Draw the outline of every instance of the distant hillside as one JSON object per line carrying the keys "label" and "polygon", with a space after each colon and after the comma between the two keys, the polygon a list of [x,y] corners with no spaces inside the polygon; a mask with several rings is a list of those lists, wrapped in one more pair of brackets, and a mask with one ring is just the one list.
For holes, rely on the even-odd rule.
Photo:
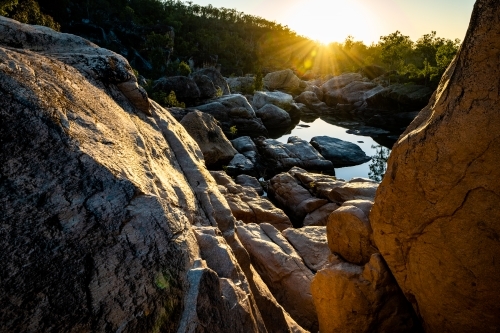
{"label": "distant hillside", "polygon": [[191,2],[150,0],[37,0],[8,0],[0,3],[0,14],[14,18],[22,22],[45,25],[82,36],[102,46],[124,55],[135,69],[148,78],[155,79],[164,75],[179,75],[186,74],[181,62],[189,63],[192,69],[219,65],[224,76],[240,76],[248,73],[267,72],[288,68],[292,69],[301,77],[305,79],[338,74],[351,71],[357,71],[366,66],[376,65],[393,72],[393,80],[404,82],[411,81],[432,86],[436,86],[442,74],[457,51],[460,42],[438,38],[435,31],[425,35],[415,42],[398,31],[389,35],[381,37],[379,43],[368,46],[349,37],[342,43],[333,43],[327,46],[320,45],[294,32],[286,26],[232,9],[196,5]]}

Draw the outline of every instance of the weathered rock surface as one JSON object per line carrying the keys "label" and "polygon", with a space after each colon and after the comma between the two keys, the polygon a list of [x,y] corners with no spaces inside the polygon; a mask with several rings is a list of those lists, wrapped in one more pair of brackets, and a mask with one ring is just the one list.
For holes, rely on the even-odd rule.
{"label": "weathered rock surface", "polygon": [[[319,97],[316,92],[310,91],[305,91],[295,98],[295,102],[301,103],[305,105],[310,109],[314,110],[315,112],[322,113],[326,113],[332,110],[319,98]],[[323,94],[321,90],[319,90],[321,97],[323,97]]]}
{"label": "weathered rock surface", "polygon": [[171,77],[163,77],[155,81],[153,86],[153,90],[157,91],[161,91],[168,95],[172,91],[174,92],[178,101],[186,103],[188,105],[192,105],[196,103],[200,98],[201,94],[199,89],[195,81],[191,78],[184,76],[173,76]]}
{"label": "weathered rock surface", "polygon": [[369,211],[368,205],[363,205],[359,203],[372,201],[375,195],[378,183],[365,179],[354,179],[348,182],[327,175],[312,173],[298,167],[294,167],[286,173],[281,173],[270,179],[268,189],[268,194],[277,204],[281,208],[286,212],[296,227],[309,226],[326,226],[329,215],[345,202],[348,200],[350,205],[357,207],[367,215]]}
{"label": "weathered rock surface", "polygon": [[253,76],[247,75],[249,76],[240,77],[236,77],[226,78],[226,81],[232,93],[253,93],[253,92],[255,88],[255,76]]}
{"label": "weathered rock surface", "polygon": [[231,94],[231,92],[227,83],[225,79],[220,72],[216,69],[212,67],[208,67],[210,68],[205,68],[198,71],[194,73],[194,75],[199,76],[206,76],[211,80],[213,84],[216,89],[219,88],[222,90],[222,95],[227,95]]}
{"label": "weathered rock surface", "polygon": [[[164,110],[152,103],[150,119],[130,103],[117,86],[106,79],[106,74],[115,75],[124,71],[133,76],[131,69],[123,58],[75,36],[56,33],[47,28],[26,26],[2,17],[0,23],[1,63],[0,67],[1,141],[2,179],[0,183],[2,232],[0,318],[2,331],[84,331],[92,327],[103,332],[106,328],[128,332],[143,332],[151,330],[155,322],[167,330],[174,329],[179,322],[186,273],[197,254],[197,245],[189,231],[190,224],[210,224],[172,151],[184,154],[185,162],[200,166],[201,154],[182,127]],[[186,136],[183,147],[169,140],[167,131]],[[175,279],[175,283],[167,285],[156,283],[167,278]],[[200,168],[197,172],[199,178],[207,175]],[[19,48],[6,48],[5,44],[15,45]],[[159,123],[165,124],[166,128],[160,130]]]}
{"label": "weathered rock surface", "polygon": [[346,263],[333,263],[329,266],[317,272],[312,282],[311,290],[318,315],[320,329],[321,333],[346,332],[418,332],[418,326],[410,305],[405,298],[385,264],[380,254],[374,254],[364,267]]}
{"label": "weathered rock surface", "polygon": [[478,0],[475,5],[469,29],[459,52],[443,77],[434,96],[394,146],[388,162],[388,170],[380,186],[370,218],[376,244],[403,291],[423,321],[424,328],[429,332],[493,332],[500,330],[500,295],[500,266],[497,261],[500,256],[500,208],[498,204],[500,197],[500,140],[498,134],[500,97],[498,93],[500,74],[498,52],[500,48],[500,8],[498,1]]}
{"label": "weathered rock surface", "polygon": [[[0,330],[8,332],[37,332],[60,331],[68,332],[107,331],[133,332],[170,331],[210,331],[214,332],[255,331],[289,332],[302,330],[278,304],[251,265],[248,255],[234,235],[234,218],[216,183],[204,166],[202,154],[195,142],[169,112],[147,98],[136,84],[132,70],[124,58],[76,36],[57,33],[45,27],[24,25],[0,16],[0,112],[1,124],[0,233]],[[207,268],[200,259],[200,250],[191,225],[215,227],[222,231],[227,242],[226,253],[232,262],[221,266],[214,264],[206,253]],[[241,322],[227,322],[228,316],[238,318]],[[193,326],[190,317],[200,323]]]}
{"label": "weathered rock surface", "polygon": [[252,103],[255,109],[260,109],[266,105],[271,104],[276,106],[287,111],[290,109],[290,105],[294,102],[293,97],[289,94],[277,91],[276,92],[272,92],[256,91],[253,97]]}
{"label": "weathered rock surface", "polygon": [[328,219],[327,230],[328,244],[332,252],[337,254],[347,261],[355,264],[362,265],[368,262],[372,254],[379,252],[373,244],[372,230],[368,216],[363,210],[355,206],[344,203],[342,206],[331,213]]}
{"label": "weathered rock surface", "polygon": [[256,111],[256,115],[261,119],[265,127],[269,130],[280,128],[286,128],[290,127],[291,123],[291,119],[289,114],[284,110],[272,104],[267,104]]}
{"label": "weathered rock surface", "polygon": [[264,193],[263,187],[257,178],[249,176],[249,175],[242,174],[235,177],[235,183],[240,185],[243,186],[250,187],[256,191],[258,195],[263,195]]}
{"label": "weathered rock surface", "polygon": [[311,139],[310,143],[324,158],[332,162],[335,167],[353,166],[365,163],[371,160],[359,146],[353,143],[326,136],[316,136]]}
{"label": "weathered rock surface", "polygon": [[317,317],[310,291],[310,284],[314,274],[307,268],[299,255],[277,229],[275,229],[272,225],[264,223],[259,225],[253,224],[245,224],[239,223],[236,230],[239,238],[249,253],[252,261],[258,271],[276,298],[297,322],[302,326],[312,332],[316,332],[318,329]]}
{"label": "weathered rock surface", "polygon": [[311,271],[315,272],[326,266],[329,262],[330,252],[327,241],[326,234],[326,227],[318,226],[309,226],[298,229],[291,228],[287,229],[282,232],[283,236],[287,239],[301,257],[306,265]]}
{"label": "weathered rock surface", "polygon": [[253,137],[261,135],[267,135],[267,131],[260,119],[256,117],[255,111],[244,96],[237,94],[223,96],[207,104],[197,106],[196,110],[208,113],[220,122],[220,126],[225,134],[230,138],[232,135],[230,128],[235,126],[237,131],[236,135],[248,135]]}
{"label": "weathered rock surface", "polygon": [[330,90],[324,93],[324,100],[327,105],[331,106],[335,106],[338,104],[354,104],[358,102],[364,102],[366,98],[367,98],[384,89],[373,82],[353,81],[348,84],[342,88]]}
{"label": "weathered rock surface", "polygon": [[281,231],[291,227],[292,225],[289,218],[282,210],[277,208],[267,199],[259,196],[257,192],[252,188],[236,184],[224,171],[212,171],[211,173],[219,185],[220,192],[224,195],[235,218],[241,220],[245,223],[254,223],[259,224],[265,222],[270,224]]}
{"label": "weathered rock surface", "polygon": [[204,100],[205,99],[210,99],[216,97],[217,93],[217,89],[214,85],[212,81],[209,77],[198,72],[192,75],[192,78],[196,84],[200,92],[200,99]]}
{"label": "weathered rock surface", "polygon": [[370,96],[367,96],[366,100],[368,107],[378,109],[396,111],[394,110],[407,111],[414,111],[419,110],[427,104],[433,92],[429,87],[412,84],[395,84],[380,90]]}
{"label": "weathered rock surface", "polygon": [[329,161],[325,159],[306,141],[294,136],[288,138],[288,142],[285,144],[273,139],[266,139],[262,137],[256,138],[254,141],[261,155],[266,161],[269,174],[275,174],[281,172],[286,171],[295,166],[308,170],[317,171],[322,171],[330,173],[334,172],[333,164]]}
{"label": "weathered rock surface", "polygon": [[181,123],[194,140],[196,141],[203,154],[206,166],[208,167],[226,165],[231,160],[237,152],[233,147],[230,141],[225,136],[213,117],[209,114],[208,114],[197,111],[188,113],[182,120]]}
{"label": "weathered rock surface", "polygon": [[362,75],[357,73],[349,73],[345,74],[334,77],[323,84],[321,87],[324,93],[335,90],[340,89],[352,82],[357,81],[361,81],[362,79]]}
{"label": "weathered rock surface", "polygon": [[269,90],[281,90],[293,94],[299,93],[306,88],[306,84],[295,75],[291,69],[284,70],[270,73],[268,73],[264,78],[264,87]]}

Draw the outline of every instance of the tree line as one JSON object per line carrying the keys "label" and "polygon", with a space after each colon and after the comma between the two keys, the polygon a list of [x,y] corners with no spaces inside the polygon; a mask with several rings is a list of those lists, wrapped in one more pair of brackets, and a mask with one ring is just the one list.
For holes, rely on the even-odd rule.
{"label": "tree line", "polygon": [[[211,5],[203,6],[177,0],[4,0],[0,2],[0,14],[11,17],[22,22],[49,26],[56,30],[66,31],[76,24],[84,22],[106,29],[114,29],[122,43],[130,46],[151,63],[151,68],[143,73],[152,79],[165,75],[180,74],[179,65],[191,59],[199,59],[200,66],[220,63],[222,74],[239,76],[249,73],[265,73],[291,67],[300,77],[310,78],[356,71],[366,66],[379,66],[392,73],[393,79],[402,82],[412,81],[434,86],[458,50],[460,41],[441,38],[433,31],[414,42],[399,31],[381,37],[377,43],[366,45],[350,36],[343,42],[321,45],[293,31],[287,26],[233,9],[215,7]],[[113,49],[114,45],[100,45]],[[121,52],[117,46],[115,51]],[[168,31],[167,26],[174,30]]]}

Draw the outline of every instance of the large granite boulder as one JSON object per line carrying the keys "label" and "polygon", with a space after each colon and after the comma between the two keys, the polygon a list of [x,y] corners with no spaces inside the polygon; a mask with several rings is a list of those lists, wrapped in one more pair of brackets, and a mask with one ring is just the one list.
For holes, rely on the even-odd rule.
{"label": "large granite boulder", "polygon": [[[200,105],[191,111],[198,110],[210,114],[219,121],[220,126],[227,137],[231,138],[235,135],[241,136],[248,135],[253,137],[261,135],[267,135],[267,131],[262,122],[256,115],[254,110],[245,97],[239,94],[229,95],[223,96],[207,104]],[[231,128],[236,129],[236,133],[232,132]]]}
{"label": "large granite boulder", "polygon": [[255,109],[259,109],[263,107],[268,104],[272,104],[281,108],[287,111],[291,109],[291,105],[294,101],[292,95],[282,92],[277,91],[275,92],[271,92],[257,91],[253,96],[252,103]]}
{"label": "large granite boulder", "polygon": [[271,291],[276,298],[297,322],[299,324],[312,332],[317,332],[318,328],[317,316],[310,290],[311,281],[314,275],[311,271],[304,263],[300,256],[282,234],[270,224],[246,224],[238,223],[236,231],[239,238],[246,249],[249,253],[252,262]]}
{"label": "large granite boulder", "polygon": [[324,94],[325,93],[343,88],[344,87],[352,82],[357,81],[361,81],[363,77],[362,76],[361,74],[355,73],[347,73],[337,76],[336,76],[324,83],[321,87],[321,88]]}
{"label": "large granite boulder", "polygon": [[292,122],[290,116],[288,112],[279,107],[272,104],[266,104],[261,108],[256,111],[256,115],[261,119],[265,127],[269,130],[280,128],[289,128]]}
{"label": "large granite boulder", "polygon": [[[321,100],[317,94],[316,92],[310,91],[305,91],[295,98],[295,102],[301,103],[305,105],[310,109],[319,113],[326,113],[330,111],[331,109],[323,102]],[[324,96],[323,95],[322,91],[318,89],[320,94],[322,98]]]}
{"label": "large granite boulder", "polygon": [[334,173],[333,163],[325,159],[306,141],[294,136],[288,138],[288,140],[286,144],[273,139],[266,139],[262,137],[258,137],[254,141],[261,155],[266,161],[268,169],[268,174],[275,174],[281,172],[286,171],[295,166],[308,170],[315,171],[322,171],[330,173]]}
{"label": "large granite boulder", "polygon": [[205,68],[197,71],[192,75],[198,77],[203,76],[207,76],[212,82],[215,88],[215,89],[219,89],[221,90],[223,95],[227,95],[231,94],[231,92],[227,83],[225,79],[220,72],[216,69],[212,67],[208,67],[210,68]]}
{"label": "large granite boulder", "polygon": [[175,94],[176,98],[179,102],[183,102],[187,105],[193,105],[199,101],[201,94],[199,89],[195,81],[191,78],[184,76],[174,76],[170,77],[163,77],[155,81],[153,85],[153,91],[160,91],[168,95],[172,90]]}
{"label": "large granite boulder", "polygon": [[214,118],[209,114],[198,111],[187,113],[187,115],[181,120],[181,123],[194,140],[196,141],[202,152],[204,157],[205,163],[207,167],[219,167],[226,164],[233,159],[234,155],[238,153],[233,147],[230,141],[227,139]]}
{"label": "large granite boulder", "polygon": [[305,264],[311,271],[315,272],[325,267],[329,262],[330,252],[327,241],[326,234],[326,227],[322,226],[309,226],[297,229],[289,228],[282,232],[283,235],[302,258]]}
{"label": "large granite boulder", "polygon": [[255,89],[255,76],[249,75],[242,77],[234,77],[226,78],[226,81],[232,93],[249,94],[253,93]]}
{"label": "large granite boulder", "polygon": [[[120,329],[124,332],[148,332],[167,315],[172,321],[160,325],[166,330],[175,330],[181,315],[175,308],[182,305],[187,270],[192,264],[198,248],[189,230],[191,223],[210,224],[178,163],[199,165],[201,154],[184,129],[163,109],[152,103],[147,112],[154,117],[148,117],[119,90],[120,81],[133,77],[132,70],[124,58],[78,37],[57,33],[45,27],[31,27],[0,17],[0,40],[1,142],[2,178],[0,182],[2,235],[1,240],[1,299],[0,325],[3,331],[84,331],[92,327],[99,331]],[[167,131],[186,136],[184,146],[168,139]],[[164,135],[159,127],[159,123],[171,123]],[[171,150],[184,156],[184,162],[177,160]],[[207,174],[199,169],[193,179]],[[164,284],[165,279],[174,279],[176,283]],[[203,185],[210,184],[209,176]],[[175,253],[175,261],[170,260]]]}
{"label": "large granite boulder", "polygon": [[381,86],[375,83],[362,81],[354,81],[341,88],[324,92],[324,100],[326,104],[333,107],[339,104],[349,104],[358,107],[364,106],[365,100],[372,97],[385,89]]}
{"label": "large granite boulder", "polygon": [[272,225],[276,228],[281,231],[286,229],[292,227],[290,220],[286,214],[280,209],[276,208],[267,198],[261,197],[253,188],[236,184],[224,171],[212,171],[211,173],[219,186],[219,190],[224,195],[235,218],[246,223],[254,223],[258,224],[266,222]]}
{"label": "large granite boulder", "polygon": [[376,244],[403,291],[421,318],[426,332],[492,332],[500,330],[499,274],[500,240],[499,206],[500,194],[500,140],[497,132],[500,125],[499,64],[498,51],[500,47],[500,7],[497,0],[478,0],[475,5],[469,28],[460,51],[444,75],[434,96],[394,146],[388,162],[388,170],[379,188],[370,217]]}
{"label": "large granite boulder", "polygon": [[269,90],[279,90],[294,94],[300,93],[302,91],[306,88],[306,84],[295,75],[291,69],[290,69],[280,71],[268,73],[264,78],[264,87]]}
{"label": "large granite boulder", "polygon": [[339,139],[326,136],[316,136],[311,139],[310,143],[324,158],[332,162],[335,167],[342,167],[358,165],[365,163],[371,160],[361,148],[356,144]]}
{"label": "large granite boulder", "polygon": [[365,98],[368,107],[381,110],[387,110],[392,112],[403,111],[407,112],[410,111],[416,111],[426,106],[433,92],[431,88],[425,86],[413,84],[394,84],[374,92]]}
{"label": "large granite boulder", "polygon": [[[46,27],[25,25],[0,16],[0,134],[1,148],[0,209],[0,247],[0,330],[7,332],[87,332],[212,331],[216,332],[253,331],[293,332],[301,330],[277,302],[252,267],[247,253],[234,235],[234,218],[226,201],[204,165],[203,156],[196,143],[167,110],[150,100],[138,86],[133,71],[124,58],[74,35],[57,33]],[[225,267],[214,264],[194,235],[191,225],[210,226],[219,229],[227,243]],[[228,317],[238,318],[239,322],[227,322]],[[205,255],[206,263],[199,259]]]}
{"label": "large granite boulder", "polygon": [[419,324],[411,308],[384,262],[380,254],[374,254],[366,265],[362,266],[337,261],[317,272],[311,284],[311,290],[318,315],[319,324],[321,333],[335,333],[339,332],[352,333],[358,332],[371,333],[393,332],[398,333],[419,332]]}
{"label": "large granite boulder", "polygon": [[200,92],[200,98],[201,100],[210,99],[216,97],[218,92],[217,88],[214,85],[211,79],[207,76],[200,73],[195,73],[192,77],[192,78],[196,84]]}

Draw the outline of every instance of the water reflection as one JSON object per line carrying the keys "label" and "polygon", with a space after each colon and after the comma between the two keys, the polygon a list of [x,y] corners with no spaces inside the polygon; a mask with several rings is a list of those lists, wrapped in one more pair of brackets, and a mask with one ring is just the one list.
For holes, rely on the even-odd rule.
{"label": "water reflection", "polygon": [[387,160],[391,150],[381,145],[372,145],[371,148],[375,150],[375,155],[372,156],[372,159],[369,165],[369,170],[368,177],[373,180],[380,182],[384,176],[386,171],[387,165]]}

